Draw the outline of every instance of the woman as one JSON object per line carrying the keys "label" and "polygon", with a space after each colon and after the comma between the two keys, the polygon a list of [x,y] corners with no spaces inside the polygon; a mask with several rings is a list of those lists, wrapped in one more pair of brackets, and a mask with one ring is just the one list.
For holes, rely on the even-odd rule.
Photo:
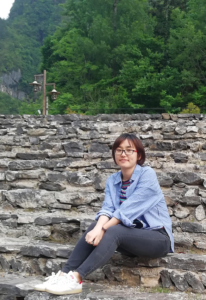
{"label": "woman", "polygon": [[82,280],[89,274],[107,262],[116,250],[136,256],[155,258],[166,256],[168,252],[174,252],[174,242],[172,234],[172,227],[166,204],[155,173],[149,166],[142,167],[145,160],[145,152],[141,142],[134,134],[123,134],[114,141],[112,152],[114,161],[122,170],[110,176],[107,180],[105,192],[105,198],[101,210],[97,213],[95,222],[91,224],[86,232],[78,242],[63,269],[56,274],[51,275],[46,282],[35,287],[36,290],[43,291],[59,295],[78,293],[82,291]]}

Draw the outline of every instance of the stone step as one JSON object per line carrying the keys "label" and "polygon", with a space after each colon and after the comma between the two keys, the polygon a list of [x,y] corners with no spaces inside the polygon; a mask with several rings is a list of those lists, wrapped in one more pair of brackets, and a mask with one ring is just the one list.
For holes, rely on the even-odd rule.
{"label": "stone step", "polygon": [[[78,213],[74,211],[70,212],[60,211],[52,211],[50,212],[41,210],[32,212],[30,212],[21,209],[10,212],[0,211],[0,233],[1,237],[9,237],[13,238],[24,237],[30,240],[33,239],[44,240],[67,244],[72,242],[76,242],[82,234],[94,220],[96,214]],[[180,221],[173,221],[173,229],[175,244],[175,248],[177,252],[189,252],[192,250],[202,254],[206,253],[206,224],[199,222],[194,222],[186,220]]]}
{"label": "stone step", "polygon": [[[78,213],[74,211],[70,212],[60,211],[52,211],[50,212],[41,210],[32,212],[27,212],[29,211],[19,209],[11,212],[0,211],[0,235],[3,240],[7,237],[14,238],[23,237],[30,240],[34,239],[41,240],[45,240],[63,244],[74,243],[78,240],[83,233],[94,220],[95,214]],[[192,222],[181,220],[183,221],[173,221],[173,231],[175,243],[175,250],[178,252],[184,252],[188,253],[192,251],[202,254],[206,254],[206,224],[199,222]]]}
{"label": "stone step", "polygon": [[[148,286],[158,286],[161,284],[167,288],[174,285],[181,290],[186,290],[191,284],[194,290],[196,285],[197,290],[203,292],[206,282],[206,255],[189,254],[181,253],[172,253],[162,258],[154,259],[131,257],[115,252],[111,259],[102,267],[87,276],[87,279],[96,282],[107,281],[108,283],[113,282],[118,282],[122,284],[126,283],[131,286],[137,285]],[[11,239],[0,240],[0,265],[2,271],[17,274],[29,275],[28,274],[49,276],[53,272],[57,272],[62,268],[73,249],[75,245],[65,245],[40,241],[30,241],[27,239]],[[176,277],[184,283],[183,285],[179,285],[179,281],[177,282]],[[194,286],[189,282],[195,282]]]}
{"label": "stone step", "polygon": [[[99,284],[84,282],[83,285],[83,289],[82,293],[74,295],[70,295],[58,296],[50,294],[46,292],[38,292],[33,290],[35,285],[42,282],[42,278],[33,276],[28,277],[22,276],[10,275],[1,274],[0,279],[0,299],[3,300],[24,300],[22,299],[29,300],[73,300],[130,300],[136,299],[143,300],[193,300],[197,299],[196,295],[191,293],[177,292],[167,289],[159,289],[159,291],[163,293],[157,293],[158,291],[157,289],[150,289],[149,292],[141,291],[139,287],[131,288],[127,286],[109,286],[106,284]],[[206,299],[206,295],[199,295],[198,299]]]}

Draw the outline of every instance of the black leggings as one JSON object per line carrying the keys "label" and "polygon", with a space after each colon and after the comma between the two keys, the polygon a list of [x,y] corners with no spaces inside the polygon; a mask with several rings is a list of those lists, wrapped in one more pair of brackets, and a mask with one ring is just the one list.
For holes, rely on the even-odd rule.
{"label": "black leggings", "polygon": [[97,222],[93,222],[78,242],[64,267],[63,266],[62,272],[67,273],[70,271],[77,271],[83,279],[87,276],[87,275],[106,263],[112,256],[115,251],[116,250],[125,254],[129,253],[135,256],[147,257],[152,258],[157,258],[166,256],[169,251],[170,253],[170,239],[166,233],[164,229],[158,230],[149,230],[133,228],[129,228],[124,226],[120,224],[110,227],[106,232],[103,237],[98,246],[94,246],[86,242],[85,239],[86,234],[94,228]]}

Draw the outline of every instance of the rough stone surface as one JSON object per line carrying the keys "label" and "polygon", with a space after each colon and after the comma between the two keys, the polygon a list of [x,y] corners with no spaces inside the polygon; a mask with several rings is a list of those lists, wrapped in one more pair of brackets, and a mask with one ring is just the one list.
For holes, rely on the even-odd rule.
{"label": "rough stone surface", "polygon": [[174,211],[174,215],[178,218],[181,219],[185,218],[190,215],[190,212],[187,208],[183,207],[179,204],[178,204],[173,211]]}
{"label": "rough stone surface", "polygon": [[205,211],[203,205],[199,205],[196,209],[195,212],[195,216],[198,221],[203,221],[201,220],[205,219],[206,215],[205,216]]}
{"label": "rough stone surface", "polygon": [[[5,272],[28,274],[49,275],[63,265],[70,254],[75,243],[93,221],[104,200],[104,191],[107,178],[120,169],[112,160],[112,145],[115,139],[123,132],[134,133],[141,139],[146,151],[146,160],[145,165],[151,166],[155,171],[166,201],[169,213],[173,222],[173,229],[176,253],[157,260],[143,260],[119,254],[115,254],[104,268],[95,272],[88,277],[90,281],[104,282],[115,284],[141,285],[143,287],[154,287],[162,285],[174,289],[176,285],[186,287],[185,280],[188,285],[187,290],[203,293],[202,284],[206,286],[204,275],[206,268],[205,258],[206,244],[206,224],[205,215],[206,193],[206,178],[205,167],[206,147],[204,141],[206,135],[205,119],[203,115],[192,115],[153,114],[80,116],[76,115],[52,116],[0,116],[0,132],[1,138],[0,157],[0,268]],[[181,282],[177,283],[178,275]]]}
{"label": "rough stone surface", "polygon": [[185,274],[180,272],[174,271],[173,270],[170,274],[170,277],[171,279],[174,283],[177,289],[181,291],[185,291],[189,286],[187,281],[184,275]]}

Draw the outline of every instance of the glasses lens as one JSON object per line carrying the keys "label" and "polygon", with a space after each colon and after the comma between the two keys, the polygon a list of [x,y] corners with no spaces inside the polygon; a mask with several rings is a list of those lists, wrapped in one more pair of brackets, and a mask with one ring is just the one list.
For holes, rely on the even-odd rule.
{"label": "glasses lens", "polygon": [[119,156],[122,152],[122,150],[120,149],[116,149],[116,152]]}
{"label": "glasses lens", "polygon": [[133,154],[133,150],[126,150],[126,154],[129,155]]}

